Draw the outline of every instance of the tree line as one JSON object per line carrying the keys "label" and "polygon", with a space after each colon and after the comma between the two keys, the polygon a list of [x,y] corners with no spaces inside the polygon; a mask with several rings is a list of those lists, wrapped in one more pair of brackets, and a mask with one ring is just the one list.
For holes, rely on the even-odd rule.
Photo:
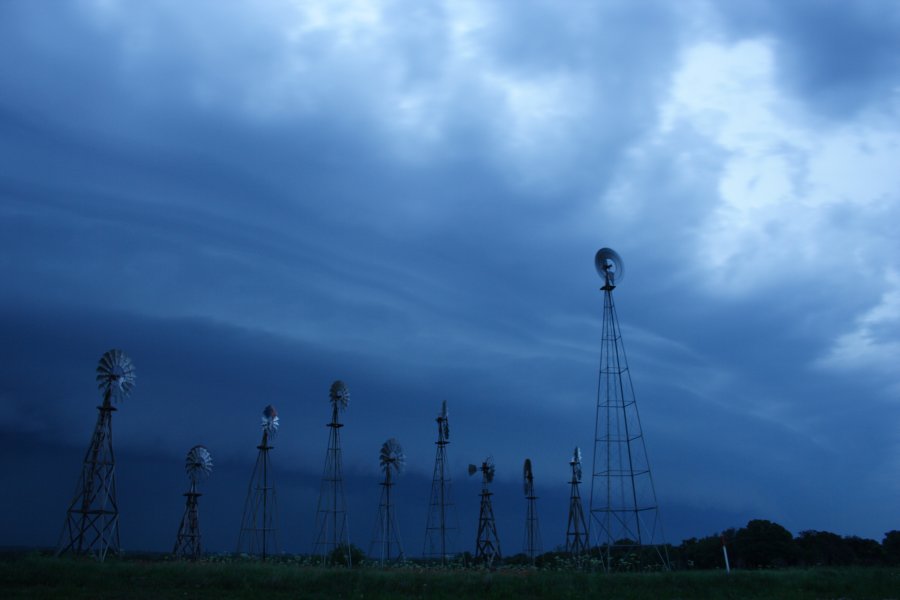
{"label": "tree line", "polygon": [[[737,529],[732,528],[706,537],[685,539],[678,545],[668,544],[662,547],[641,546],[631,540],[618,540],[610,554],[610,564],[615,571],[638,571],[657,570],[661,568],[661,557],[666,556],[672,569],[679,570],[725,569],[723,546],[727,549],[730,567],[740,569],[782,568],[787,567],[900,566],[900,531],[894,530],[885,533],[881,542],[856,536],[842,536],[827,531],[805,530],[796,536],[779,524],[766,520],[750,520],[745,527]],[[523,553],[504,558],[504,564],[516,564],[555,568],[569,561],[587,559],[602,560],[603,548],[594,546],[584,555],[576,557],[564,551],[561,547],[538,556],[533,560]],[[467,564],[472,560],[469,552],[461,555],[462,563]]]}
{"label": "tree line", "polygon": [[800,532],[796,537],[779,524],[766,520],[751,520],[745,527],[738,529],[727,529],[723,533],[700,538],[687,538],[678,546],[672,547],[670,555],[675,569],[709,569],[724,568],[723,541],[727,550],[731,566],[735,568],[773,568],[795,566],[805,567],[820,566],[865,566],[900,565],[900,531],[894,530],[886,532],[881,542],[856,536],[843,536],[825,531],[808,530]]}

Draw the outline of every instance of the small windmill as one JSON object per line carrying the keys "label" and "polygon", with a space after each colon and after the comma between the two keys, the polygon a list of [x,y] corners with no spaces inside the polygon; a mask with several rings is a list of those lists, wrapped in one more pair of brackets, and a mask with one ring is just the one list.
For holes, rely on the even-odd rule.
{"label": "small windmill", "polygon": [[534,491],[534,482],[531,459],[526,458],[523,467],[523,471],[524,493],[527,505],[526,514],[525,534],[523,551],[530,557],[533,563],[537,554],[541,553],[542,549],[540,532],[536,508],[536,503],[537,497]]}
{"label": "small windmill", "polygon": [[110,549],[117,555],[120,551],[118,520],[119,516],[116,492],[115,459],[112,443],[112,413],[117,410],[112,404],[113,400],[119,402],[129,395],[135,384],[136,372],[131,360],[122,350],[112,349],[103,354],[96,369],[96,379],[103,399],[92,437],[83,462],[81,477],[78,481],[75,493],[67,511],[67,517],[58,543],[57,556],[69,551],[79,554],[92,554],[102,562]]}
{"label": "small windmill", "polygon": [[580,492],[580,484],[582,476],[581,460],[582,456],[580,448],[576,446],[569,464],[572,472],[570,483],[570,496],[566,542],[566,552],[575,555],[583,554],[587,549],[587,531]]}
{"label": "small windmill", "polygon": [[429,512],[426,527],[425,545],[423,554],[427,557],[440,557],[442,563],[445,562],[451,550],[448,545],[448,533],[456,531],[455,514],[451,496],[451,480],[447,466],[446,447],[449,443],[449,420],[446,401],[442,401],[441,411],[436,419],[438,436],[435,443],[437,447],[429,505]]}
{"label": "small windmill", "polygon": [[348,517],[343,489],[342,466],[342,456],[340,430],[344,425],[339,420],[340,414],[348,407],[350,394],[345,384],[338,379],[330,386],[329,399],[332,406],[331,422],[326,425],[329,429],[329,439],[317,508],[315,528],[314,553],[322,556],[327,560],[341,547],[345,553],[343,557],[346,565],[351,567],[351,559]]}
{"label": "small windmill", "polygon": [[[382,565],[394,557],[402,560],[403,552],[398,530],[395,519],[391,491],[394,484],[393,478],[403,470],[405,463],[405,457],[402,447],[395,438],[391,438],[382,445],[379,458],[380,466],[384,474],[384,479],[381,484],[382,490],[375,530],[370,548],[369,555],[373,557],[377,554]],[[397,551],[395,556],[393,550]]]}
{"label": "small windmill", "polygon": [[492,492],[490,492],[489,485],[493,480],[495,472],[493,459],[490,455],[482,463],[480,467],[473,464],[468,465],[468,472],[470,476],[480,471],[482,475],[482,485],[478,530],[477,534],[475,560],[484,562],[491,566],[495,560],[499,561],[502,557],[491,501]]}
{"label": "small windmill", "polygon": [[196,559],[202,555],[198,508],[198,499],[202,494],[196,491],[198,484],[209,477],[213,466],[212,458],[207,448],[201,445],[197,445],[190,449],[185,460],[185,470],[191,484],[188,492],[184,494],[186,498],[186,506],[176,539],[173,554],[177,557]]}
{"label": "small windmill", "polygon": [[279,552],[276,523],[277,503],[269,453],[273,446],[269,443],[276,436],[279,426],[279,418],[273,405],[267,405],[263,411],[261,419],[262,437],[261,443],[257,447],[259,451],[250,482],[242,519],[241,529],[238,542],[238,552],[245,551],[250,555],[259,554],[264,561],[271,551]]}

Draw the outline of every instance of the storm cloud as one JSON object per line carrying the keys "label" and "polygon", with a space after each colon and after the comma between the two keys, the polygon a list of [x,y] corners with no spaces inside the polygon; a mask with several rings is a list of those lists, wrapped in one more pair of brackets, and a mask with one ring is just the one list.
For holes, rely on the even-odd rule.
{"label": "storm cloud", "polygon": [[[276,455],[289,551],[309,551],[318,477],[324,460],[329,383],[343,378],[352,392],[344,440],[355,541],[365,548],[377,502],[377,450],[387,437],[397,437],[406,446],[409,470],[397,485],[411,509],[400,529],[411,554],[421,547],[436,416],[441,400],[449,401],[454,438],[451,447],[463,550],[474,537],[476,499],[464,465],[495,455],[505,552],[516,551],[521,536],[518,476],[526,455],[534,464],[546,549],[563,542],[568,455],[577,443],[591,456],[602,306],[592,254],[603,245],[622,254],[628,274],[615,293],[667,536],[674,542],[766,517],[794,531],[817,529],[879,538],[897,524],[900,387],[900,267],[896,239],[900,221],[897,2],[335,2],[77,2],[48,4],[14,0],[0,4],[0,418],[5,488],[40,483],[43,529],[26,529],[16,517],[33,499],[12,494],[5,501],[4,544],[53,545],[95,416],[94,364],[107,348],[122,347],[136,363],[139,387],[114,416],[128,548],[167,549],[158,528],[178,526],[182,455],[196,443],[206,443],[221,466],[203,500],[215,504],[210,550],[228,550],[254,455],[259,411],[273,402],[283,419]],[[134,487],[152,490],[153,506]],[[157,506],[171,495],[171,515]]]}

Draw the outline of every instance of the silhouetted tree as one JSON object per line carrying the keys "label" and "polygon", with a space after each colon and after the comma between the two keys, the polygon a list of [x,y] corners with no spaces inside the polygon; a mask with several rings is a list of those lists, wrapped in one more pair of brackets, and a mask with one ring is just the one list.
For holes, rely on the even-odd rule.
{"label": "silhouetted tree", "polygon": [[882,542],[882,546],[883,556],[886,563],[892,565],[900,565],[900,531],[893,530],[886,533]]}
{"label": "silhouetted tree", "polygon": [[844,542],[847,548],[850,558],[849,564],[855,565],[868,566],[883,564],[884,560],[881,545],[874,540],[862,538],[856,536],[844,537]]}
{"label": "silhouetted tree", "polygon": [[839,535],[830,532],[810,530],[800,532],[794,542],[797,549],[799,562],[806,566],[832,566],[849,564],[851,557],[844,541]]}
{"label": "silhouetted tree", "polygon": [[723,567],[723,557],[721,549],[721,542],[719,536],[710,536],[698,539],[692,538],[684,540],[680,546],[677,553],[678,561],[679,566],[683,568],[712,569]]}
{"label": "silhouetted tree", "polygon": [[736,532],[733,545],[734,562],[736,566],[751,567],[781,567],[795,564],[795,551],[792,534],[782,526],[767,520],[750,520],[746,526]]}
{"label": "silhouetted tree", "polygon": [[678,569],[724,569],[722,550],[723,537],[728,548],[732,567],[742,568],[783,567],[798,564],[805,566],[855,566],[900,565],[900,531],[893,530],[886,533],[881,544],[874,540],[851,536],[842,537],[832,532],[811,530],[803,531],[795,538],[782,526],[767,520],[751,520],[747,526],[736,531],[732,529],[725,530],[721,535],[686,539],[678,546],[672,549],[673,566]]}

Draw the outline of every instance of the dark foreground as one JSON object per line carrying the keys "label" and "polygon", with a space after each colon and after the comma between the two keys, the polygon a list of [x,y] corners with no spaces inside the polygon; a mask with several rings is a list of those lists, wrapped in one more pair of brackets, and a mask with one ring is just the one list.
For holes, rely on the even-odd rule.
{"label": "dark foreground", "polygon": [[731,572],[686,572],[609,575],[576,571],[531,570],[523,568],[486,571],[407,567],[394,569],[364,568],[346,569],[258,563],[253,561],[177,563],[158,560],[111,560],[101,564],[89,559],[59,559],[36,555],[21,555],[0,559],[0,597],[5,599],[22,598],[136,598],[237,598],[274,600],[280,598],[392,598],[505,598],[519,600],[525,598],[702,599],[721,598],[750,599],[900,599],[900,568],[854,568]]}

